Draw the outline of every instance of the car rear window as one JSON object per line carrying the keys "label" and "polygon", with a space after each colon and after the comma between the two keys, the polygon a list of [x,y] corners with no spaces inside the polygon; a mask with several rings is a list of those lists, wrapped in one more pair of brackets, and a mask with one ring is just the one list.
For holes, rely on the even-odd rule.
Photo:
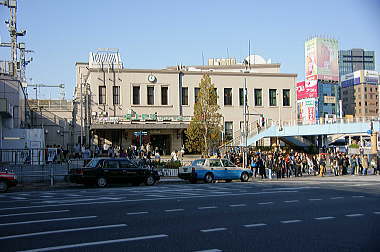
{"label": "car rear window", "polygon": [[101,160],[99,159],[92,159],[85,167],[91,168],[95,168],[99,162]]}
{"label": "car rear window", "polygon": [[192,162],[192,166],[203,166],[205,162],[205,159],[197,159],[199,160],[195,160]]}
{"label": "car rear window", "polygon": [[235,166],[231,161],[224,159],[220,160],[222,161],[224,167],[234,167]]}

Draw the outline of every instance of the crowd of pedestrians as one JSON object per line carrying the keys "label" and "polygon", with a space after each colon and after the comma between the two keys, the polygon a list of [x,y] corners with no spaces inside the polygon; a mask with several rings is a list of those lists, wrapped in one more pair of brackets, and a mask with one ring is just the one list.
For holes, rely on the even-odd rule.
{"label": "crowd of pedestrians", "polygon": [[[279,179],[293,177],[300,177],[304,175],[324,176],[328,174],[337,176],[350,175],[365,175],[369,174],[369,170],[373,168],[373,174],[380,175],[380,159],[375,156],[370,157],[366,154],[356,155],[349,155],[345,153],[332,153],[310,154],[302,152],[296,152],[292,150],[290,152],[280,151],[252,151],[247,152],[247,157],[246,168],[250,168],[253,172],[253,177],[260,177],[263,179],[272,179],[272,177]],[[224,158],[228,159],[235,164],[239,166],[243,166],[243,153],[238,151],[231,150],[224,154]]]}

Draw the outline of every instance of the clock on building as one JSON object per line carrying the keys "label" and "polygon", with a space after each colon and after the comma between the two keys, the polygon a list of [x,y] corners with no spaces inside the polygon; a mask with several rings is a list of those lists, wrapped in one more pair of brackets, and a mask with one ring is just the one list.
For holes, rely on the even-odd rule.
{"label": "clock on building", "polygon": [[148,74],[148,81],[152,83],[156,81],[156,77],[154,75],[150,74],[149,76]]}

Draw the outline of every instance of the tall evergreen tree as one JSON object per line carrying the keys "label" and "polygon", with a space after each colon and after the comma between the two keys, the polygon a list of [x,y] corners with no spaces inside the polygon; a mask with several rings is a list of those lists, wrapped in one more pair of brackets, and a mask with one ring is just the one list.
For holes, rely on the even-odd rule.
{"label": "tall evergreen tree", "polygon": [[211,79],[208,74],[204,74],[199,85],[199,93],[194,108],[194,115],[186,132],[187,138],[186,147],[191,151],[196,151],[200,152],[204,155],[208,155],[211,149],[217,146],[220,142],[222,128],[221,121],[222,115],[218,112],[220,108],[217,102],[217,95],[215,85],[211,83]]}

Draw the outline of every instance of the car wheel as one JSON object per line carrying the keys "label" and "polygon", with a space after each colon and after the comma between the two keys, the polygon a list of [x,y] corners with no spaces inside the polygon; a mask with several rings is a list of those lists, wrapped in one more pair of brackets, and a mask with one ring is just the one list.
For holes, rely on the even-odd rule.
{"label": "car wheel", "polygon": [[152,175],[150,175],[146,178],[145,183],[147,186],[151,186],[155,184],[156,180],[155,179]]}
{"label": "car wheel", "polygon": [[211,173],[207,173],[204,178],[205,183],[212,183],[214,178],[213,179],[213,174]]}
{"label": "car wheel", "polygon": [[8,185],[6,181],[0,181],[0,192],[6,192],[8,189]]}
{"label": "car wheel", "polygon": [[99,177],[97,180],[97,186],[102,188],[107,186],[107,179],[103,177]]}
{"label": "car wheel", "polygon": [[248,173],[244,172],[243,172],[241,176],[241,181],[244,182],[248,182],[249,178],[249,177]]}
{"label": "car wheel", "polygon": [[228,183],[232,182],[232,179],[227,179],[224,181]]}

